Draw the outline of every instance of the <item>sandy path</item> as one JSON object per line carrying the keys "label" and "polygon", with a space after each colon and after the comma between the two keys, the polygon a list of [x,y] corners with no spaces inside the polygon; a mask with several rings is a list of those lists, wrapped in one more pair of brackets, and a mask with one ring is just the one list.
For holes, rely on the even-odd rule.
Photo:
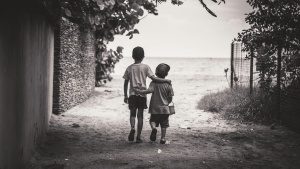
{"label": "sandy path", "polygon": [[[144,117],[144,128],[142,133],[143,143],[139,144],[127,142],[127,138],[130,127],[129,122],[129,112],[127,106],[123,101],[122,81],[119,76],[105,86],[96,89],[92,97],[86,101],[61,115],[52,115],[46,142],[38,148],[27,168],[35,168],[56,169],[65,168],[72,169],[122,168],[273,168],[298,168],[300,164],[300,136],[281,127],[273,130],[266,126],[249,125],[223,120],[215,114],[195,109],[197,102],[205,93],[227,84],[222,81],[222,85],[215,83],[208,77],[201,82],[196,81],[194,77],[188,77],[184,80],[171,77],[175,94],[174,101],[177,114],[170,117],[170,127],[167,131],[167,139],[172,141],[170,145],[162,145],[157,141],[153,143],[149,141],[150,127],[148,122],[149,116],[146,110]],[[80,127],[71,127],[75,123]],[[158,154],[158,148],[163,152]],[[160,137],[160,129],[157,136]]]}

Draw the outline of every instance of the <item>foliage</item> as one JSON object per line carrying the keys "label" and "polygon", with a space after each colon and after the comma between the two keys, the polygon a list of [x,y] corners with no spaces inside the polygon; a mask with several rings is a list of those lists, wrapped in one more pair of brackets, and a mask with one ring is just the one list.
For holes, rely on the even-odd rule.
{"label": "foliage", "polygon": [[248,3],[253,7],[254,11],[248,14],[247,13],[246,22],[250,24],[251,28],[243,31],[239,36],[239,39],[243,41],[246,45],[246,49],[250,51],[250,47],[260,47],[264,43],[268,45],[268,49],[270,49],[270,52],[275,52],[278,47],[283,48],[290,50],[300,49],[300,43],[299,39],[300,31],[299,26],[300,19],[300,15],[298,11],[300,10],[300,1],[280,0],[266,0],[262,1],[258,0],[247,0]]}
{"label": "foliage", "polygon": [[97,62],[96,69],[96,85],[97,87],[104,83],[106,83],[106,80],[112,81],[112,77],[109,74],[114,72],[115,65],[123,56],[121,55],[123,47],[117,47],[117,51],[109,50],[101,53],[104,53],[98,57],[97,56],[96,64]]}
{"label": "foliage", "polygon": [[[248,52],[249,56],[251,51],[256,52],[257,59],[263,61],[263,69],[260,75],[261,75],[263,85],[267,90],[272,91],[272,81],[273,77],[277,76],[277,58],[278,54],[282,55],[283,60],[281,64],[282,68],[280,73],[281,77],[281,87],[283,88],[298,81],[299,83],[300,68],[300,64],[294,64],[292,60],[299,60],[300,40],[300,12],[299,14],[300,6],[300,1],[280,0],[247,0],[254,10],[254,11],[246,15],[246,22],[250,24],[250,28],[239,33],[238,36],[237,41],[242,41],[245,45],[243,50]],[[264,52],[260,53],[263,47]]]}
{"label": "foliage", "polygon": [[248,121],[261,123],[265,123],[272,122],[272,116],[275,115],[276,102],[273,100],[275,99],[273,95],[266,92],[261,91],[261,89],[256,88],[253,90],[253,94],[250,95],[249,91],[249,87],[244,86],[240,86],[235,89],[226,89],[222,91],[215,93],[211,93],[204,96],[198,103],[198,108],[207,111],[221,113],[224,117],[228,119],[232,119],[244,121]]}
{"label": "foliage", "polygon": [[[166,2],[166,0],[52,0],[39,0],[46,6],[50,3],[54,4],[56,9],[59,5],[60,10],[53,10],[55,14],[59,12],[58,16],[68,18],[70,21],[91,29],[95,32],[95,40],[97,63],[97,71],[96,79],[98,83],[104,78],[111,79],[109,73],[114,68],[114,64],[122,57],[121,52],[122,50],[113,51],[107,49],[106,45],[114,40],[114,35],[124,35],[129,36],[129,39],[133,38],[134,34],[138,34],[140,32],[134,28],[137,23],[148,14],[144,13],[158,15],[157,8],[157,2],[159,3]],[[199,0],[203,6],[211,15],[216,16],[206,5],[203,0]],[[171,3],[178,6],[183,4],[183,1],[179,0],[171,0]],[[213,2],[220,4],[221,2],[225,3],[225,0],[210,0]]]}

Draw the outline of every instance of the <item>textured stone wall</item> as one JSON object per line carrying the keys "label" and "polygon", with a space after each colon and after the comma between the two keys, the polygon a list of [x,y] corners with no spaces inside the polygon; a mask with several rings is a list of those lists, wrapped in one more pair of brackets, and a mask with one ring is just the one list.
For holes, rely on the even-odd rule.
{"label": "textured stone wall", "polygon": [[69,109],[79,104],[86,100],[94,90],[95,84],[95,71],[94,40],[94,36],[92,32],[88,29],[83,28],[63,18],[60,24],[60,29],[55,30],[55,48],[54,71],[54,78],[53,109],[53,113],[57,114],[64,112]]}
{"label": "textured stone wall", "polygon": [[54,42],[54,32],[51,23],[43,12],[44,10],[33,4],[29,0],[23,3],[18,1],[13,1],[0,5],[0,99],[0,169],[18,169],[23,168],[32,154],[37,143],[44,138],[52,111],[53,76]]}

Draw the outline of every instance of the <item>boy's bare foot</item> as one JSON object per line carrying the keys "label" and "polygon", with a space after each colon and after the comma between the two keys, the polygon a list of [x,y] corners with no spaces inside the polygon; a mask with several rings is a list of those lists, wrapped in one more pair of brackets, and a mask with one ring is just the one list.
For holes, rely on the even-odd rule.
{"label": "boy's bare foot", "polygon": [[166,144],[166,140],[160,140],[160,144]]}
{"label": "boy's bare foot", "polygon": [[134,139],[135,129],[131,129],[130,133],[129,134],[128,139],[129,141],[133,141]]}
{"label": "boy's bare foot", "polygon": [[136,143],[141,143],[144,142],[140,139],[142,138],[136,138]]}
{"label": "boy's bare foot", "polygon": [[155,127],[154,130],[153,128],[150,136],[150,140],[152,141],[155,141],[156,139],[157,130]]}

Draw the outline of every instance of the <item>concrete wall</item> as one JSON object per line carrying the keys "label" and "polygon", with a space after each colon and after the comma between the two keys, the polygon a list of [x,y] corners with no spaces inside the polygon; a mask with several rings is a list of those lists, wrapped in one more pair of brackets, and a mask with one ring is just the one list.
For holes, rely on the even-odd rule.
{"label": "concrete wall", "polygon": [[60,23],[58,27],[61,27],[55,30],[55,45],[54,68],[54,84],[53,103],[53,113],[58,114],[64,112],[69,109],[81,103],[89,98],[90,94],[94,91],[95,85],[95,58],[94,37],[93,32],[88,29],[79,26],[63,18]]}
{"label": "concrete wall", "polygon": [[53,67],[54,51],[54,35],[52,27],[49,23],[45,16],[36,11],[28,10],[30,8],[37,10],[34,6],[27,7],[20,4],[12,6],[1,4],[0,11],[0,103],[0,169],[13,168],[21,168],[29,159],[37,142],[45,135],[52,110]]}

